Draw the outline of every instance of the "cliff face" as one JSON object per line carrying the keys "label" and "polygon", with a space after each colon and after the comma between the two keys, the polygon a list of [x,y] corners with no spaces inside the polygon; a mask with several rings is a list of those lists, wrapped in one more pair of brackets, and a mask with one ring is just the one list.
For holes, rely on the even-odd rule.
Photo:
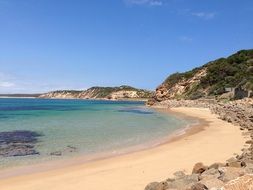
{"label": "cliff face", "polygon": [[78,98],[78,97],[81,92],[82,91],[70,91],[64,90],[62,91],[55,91],[46,93],[39,96],[39,98],[48,98],[63,99],[74,99]]}
{"label": "cliff face", "polygon": [[196,99],[200,98],[207,97],[219,96],[225,93],[227,88],[232,88],[239,87],[247,91],[253,90],[253,49],[250,50],[243,50],[236,53],[232,55],[227,58],[222,58],[208,63],[200,67],[194,69],[190,71],[182,73],[175,73],[169,76],[162,84],[157,87],[155,94],[149,103],[171,99]]}
{"label": "cliff face", "polygon": [[55,91],[43,94],[38,97],[41,98],[46,98],[65,99],[109,99],[113,100],[122,99],[147,99],[152,97],[152,92],[150,91],[145,90],[141,89],[137,89],[129,86],[121,86],[119,87],[93,87],[83,91],[69,91],[65,90],[61,91]]}

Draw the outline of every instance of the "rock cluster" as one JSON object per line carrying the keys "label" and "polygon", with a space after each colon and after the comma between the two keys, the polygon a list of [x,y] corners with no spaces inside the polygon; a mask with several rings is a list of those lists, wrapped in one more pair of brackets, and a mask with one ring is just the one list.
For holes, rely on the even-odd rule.
{"label": "rock cluster", "polygon": [[[253,164],[249,163],[241,162],[235,158],[231,158],[225,163],[215,163],[209,166],[206,166],[202,163],[196,163],[190,175],[186,175],[183,171],[179,171],[174,173],[174,178],[169,178],[162,182],[153,182],[149,184],[145,187],[145,190],[209,190],[207,189],[216,190],[226,190],[230,189],[239,190],[249,190],[250,185],[253,185],[253,176],[252,174]],[[241,181],[247,179],[249,184],[245,187],[245,183]]]}
{"label": "rock cluster", "polygon": [[35,145],[38,141],[38,137],[39,137],[42,135],[32,131],[13,131],[11,132],[0,132],[0,157],[6,157],[19,156],[23,156],[39,154],[39,152],[35,150]]}
{"label": "rock cluster", "polygon": [[179,107],[189,107],[204,108],[208,108],[212,105],[216,104],[217,102],[216,100],[212,99],[207,99],[189,100],[181,100],[169,99],[171,100],[167,100],[160,102],[153,102],[151,105],[150,102],[147,102],[147,105],[149,105],[149,104],[154,107],[168,108]]}
{"label": "rock cluster", "polygon": [[237,156],[238,159],[242,161],[249,162],[253,163],[253,104],[241,101],[233,101],[235,102],[230,102],[225,104],[221,104],[221,103],[210,106],[210,110],[214,113],[218,115],[220,119],[224,120],[240,127],[240,129],[246,131],[243,133],[251,138],[252,139],[245,142],[250,147],[246,148],[241,149],[243,150],[242,154]]}
{"label": "rock cluster", "polygon": [[247,104],[242,104],[234,102],[230,102],[225,104],[224,103],[220,103],[210,106],[211,111],[216,114],[219,115],[219,118],[228,122],[230,122],[235,125],[237,125],[244,129],[253,130],[253,105]]}
{"label": "rock cluster", "polygon": [[50,156],[61,156],[65,154],[77,152],[77,147],[76,147],[69,145],[65,148],[66,149],[55,151],[50,153]]}

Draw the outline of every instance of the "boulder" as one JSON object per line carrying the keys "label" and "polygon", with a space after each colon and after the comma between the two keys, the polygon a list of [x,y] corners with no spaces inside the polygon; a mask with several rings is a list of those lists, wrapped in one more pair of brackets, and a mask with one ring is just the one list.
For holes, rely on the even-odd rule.
{"label": "boulder", "polygon": [[197,184],[192,185],[190,189],[188,190],[208,190],[208,189],[204,184],[200,183],[195,183]]}
{"label": "boulder", "polygon": [[225,190],[253,190],[253,175],[245,175],[243,176],[238,178],[234,180],[229,181],[228,183],[224,185],[222,189]]}
{"label": "boulder", "polygon": [[249,144],[253,144],[253,140],[248,140],[244,143]]}
{"label": "boulder", "polygon": [[228,163],[232,162],[236,162],[238,160],[236,158],[232,157],[227,160],[225,161]]}
{"label": "boulder", "polygon": [[166,85],[163,85],[163,84],[159,86],[156,90],[155,94],[155,98],[158,102],[159,101],[165,100],[168,93],[168,89],[167,89]]}
{"label": "boulder", "polygon": [[160,182],[162,183],[157,182],[153,182],[149,184],[145,187],[145,190],[166,190],[167,188],[167,183],[165,182]]}
{"label": "boulder", "polygon": [[151,182],[153,183],[149,183],[145,188],[145,190],[157,190],[157,188],[159,184],[159,182]]}
{"label": "boulder", "polygon": [[224,184],[224,182],[214,177],[210,179],[204,179],[199,182],[201,183],[207,187],[208,189],[215,188],[221,188]]}
{"label": "boulder", "polygon": [[245,169],[246,173],[251,174],[253,174],[253,164],[248,162],[245,162],[245,166],[246,164]]}
{"label": "boulder", "polygon": [[165,180],[169,183],[175,181],[175,178],[167,178],[167,180]]}
{"label": "boulder", "polygon": [[153,99],[149,99],[146,103],[147,106],[153,106],[156,102],[156,100],[152,98]]}
{"label": "boulder", "polygon": [[245,169],[241,168],[231,167],[222,167],[224,168],[219,168],[219,171],[221,174],[219,178],[222,181],[226,183],[229,181],[230,181],[237,178],[238,177],[243,176],[245,173],[246,175],[246,173]]}
{"label": "boulder", "polygon": [[204,172],[208,167],[203,164],[204,163],[198,162],[200,163],[196,163],[193,168],[192,173],[193,174],[200,174]]}
{"label": "boulder", "polygon": [[218,178],[220,175],[220,171],[219,173],[218,169],[210,168],[212,169],[209,169],[202,173],[199,178],[200,180],[207,179]]}
{"label": "boulder", "polygon": [[241,162],[236,159],[236,158],[233,157],[229,159],[226,161],[226,166],[233,167],[238,167],[238,168],[242,166]]}
{"label": "boulder", "polygon": [[246,167],[246,162],[244,161],[241,162],[241,167]]}
{"label": "boulder", "polygon": [[242,167],[242,163],[239,161],[235,162],[232,162],[227,164],[228,167],[235,167],[239,168]]}
{"label": "boulder", "polygon": [[192,188],[190,187],[198,182],[199,175],[197,174],[193,174],[191,175],[187,175],[181,178],[176,179],[175,181],[169,182],[168,183],[168,187],[169,189],[173,189],[184,190],[188,188]]}
{"label": "boulder", "polygon": [[212,168],[217,169],[221,167],[225,167],[226,164],[217,162],[218,163],[214,163],[207,168],[211,169]]}
{"label": "boulder", "polygon": [[173,174],[175,177],[175,179],[179,179],[185,177],[186,176],[184,172],[182,171],[178,171]]}

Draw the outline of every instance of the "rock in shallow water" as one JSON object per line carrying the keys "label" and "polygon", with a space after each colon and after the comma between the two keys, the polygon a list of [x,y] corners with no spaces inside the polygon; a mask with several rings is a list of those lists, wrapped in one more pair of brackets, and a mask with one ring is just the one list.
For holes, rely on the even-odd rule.
{"label": "rock in shallow water", "polygon": [[56,152],[51,152],[50,155],[53,156],[61,156],[62,154],[62,152],[60,151],[54,151]]}
{"label": "rock in shallow water", "polygon": [[72,153],[74,153],[78,151],[77,147],[76,147],[69,145],[65,148],[66,149],[55,151],[50,153],[50,156],[61,156],[65,154]]}
{"label": "rock in shallow water", "polygon": [[18,131],[4,132],[0,132],[0,157],[6,157],[21,156],[34,155],[39,154],[39,152],[35,150],[34,146],[38,141],[38,137],[42,136],[42,135],[38,133],[33,131],[22,130],[16,130]]}

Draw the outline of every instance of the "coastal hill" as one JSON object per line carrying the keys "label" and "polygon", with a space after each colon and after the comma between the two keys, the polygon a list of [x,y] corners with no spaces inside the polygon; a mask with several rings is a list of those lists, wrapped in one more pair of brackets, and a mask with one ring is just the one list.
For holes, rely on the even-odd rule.
{"label": "coastal hill", "polygon": [[[214,190],[222,189],[223,190],[250,190],[253,186],[253,107],[253,49],[249,50],[242,50],[226,58],[221,58],[187,72],[181,73],[175,73],[169,76],[162,84],[158,86],[154,95],[147,103],[149,105],[153,107],[164,108],[176,111],[188,110],[184,113],[196,112],[197,110],[200,112],[209,111],[210,115],[204,119],[207,120],[214,116],[218,122],[225,121],[232,125],[230,131],[234,125],[238,127],[237,133],[241,134],[244,139],[244,145],[240,152],[235,152],[231,158],[228,157],[218,162],[210,163],[206,166],[198,157],[197,162],[192,168],[192,171],[186,171],[180,166],[181,170],[175,172],[173,177],[169,176],[160,182],[151,182],[145,188],[145,190]],[[223,143],[223,138],[231,135],[228,133],[222,133],[221,141],[216,146],[216,151]],[[225,124],[217,123],[214,126],[224,129]],[[208,155],[210,152],[209,147],[208,150],[201,152],[201,154]],[[206,138],[212,136],[212,132],[208,132]],[[188,137],[184,139],[187,140],[186,144],[189,143]],[[229,145],[233,141],[238,141],[233,138]],[[215,153],[208,156],[212,158]],[[207,145],[210,141],[206,140]]]}
{"label": "coastal hill", "polygon": [[65,90],[55,91],[43,94],[38,97],[41,98],[49,98],[68,99],[106,99],[110,100],[125,99],[146,99],[151,98],[153,93],[152,92],[147,90],[139,89],[129,86],[121,86],[117,87],[92,87],[86,90],[81,91],[69,90]]}
{"label": "coastal hill", "polygon": [[169,76],[162,84],[157,87],[155,94],[149,102],[151,104],[158,101],[159,102],[164,100],[173,99],[190,99],[190,100],[202,98],[213,97],[218,97],[224,94],[230,95],[234,89],[239,89],[245,94],[253,90],[253,49],[248,50],[242,50],[226,58],[221,58],[210,62],[202,66],[186,72],[182,73],[175,73]]}

